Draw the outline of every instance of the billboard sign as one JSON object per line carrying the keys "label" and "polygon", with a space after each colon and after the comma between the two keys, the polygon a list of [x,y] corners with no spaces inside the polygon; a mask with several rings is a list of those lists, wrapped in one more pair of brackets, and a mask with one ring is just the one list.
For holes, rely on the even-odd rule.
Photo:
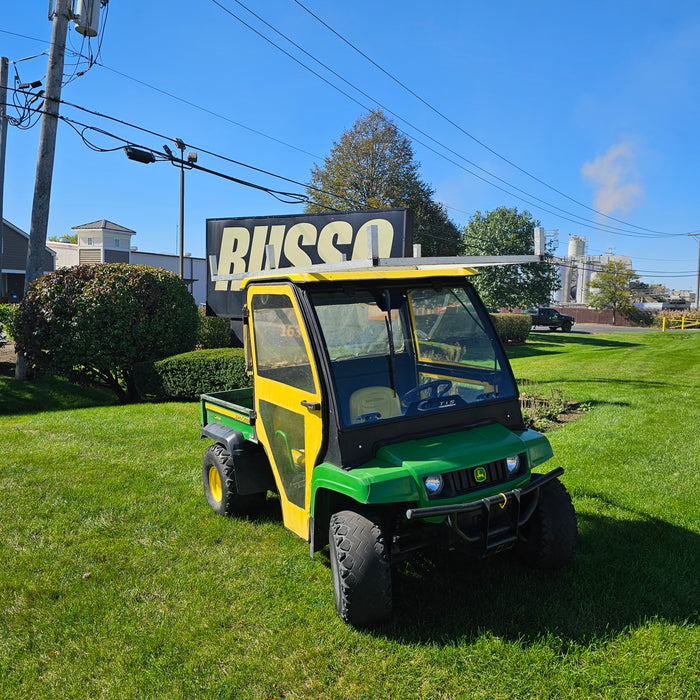
{"label": "billboard sign", "polygon": [[[206,223],[207,259],[215,258],[217,275],[237,274],[262,270],[266,268],[303,267],[315,264],[339,262],[344,259],[358,260],[367,258],[367,227],[376,227],[379,245],[379,256],[383,258],[408,256],[412,245],[412,232],[407,209],[385,209],[345,213],[305,214],[286,216],[208,219]],[[207,281],[207,312],[219,316],[240,318],[242,314],[242,296],[235,283],[228,280],[213,280],[210,270]],[[268,244],[273,246],[275,261],[267,261],[266,254]]]}

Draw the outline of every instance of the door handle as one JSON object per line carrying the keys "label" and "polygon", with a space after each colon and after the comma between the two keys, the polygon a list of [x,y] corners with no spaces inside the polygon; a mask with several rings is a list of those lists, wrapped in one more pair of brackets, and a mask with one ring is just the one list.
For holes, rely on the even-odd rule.
{"label": "door handle", "polygon": [[320,410],[321,408],[321,402],[301,400],[301,405],[310,410]]}

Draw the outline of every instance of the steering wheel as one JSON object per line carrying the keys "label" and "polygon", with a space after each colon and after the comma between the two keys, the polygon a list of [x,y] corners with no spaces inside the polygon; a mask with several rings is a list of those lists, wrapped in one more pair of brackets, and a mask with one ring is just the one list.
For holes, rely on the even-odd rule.
{"label": "steering wheel", "polygon": [[452,381],[445,379],[439,379],[425,383],[406,392],[401,399],[402,406],[409,406],[413,401],[420,400],[421,393],[426,390],[431,390],[431,394],[436,397],[442,396],[448,392],[452,385]]}

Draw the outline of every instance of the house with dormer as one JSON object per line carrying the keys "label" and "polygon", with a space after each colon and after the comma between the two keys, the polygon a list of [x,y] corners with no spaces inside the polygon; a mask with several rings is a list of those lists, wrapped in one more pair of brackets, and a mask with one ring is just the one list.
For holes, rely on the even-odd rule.
{"label": "house with dormer", "polygon": [[[56,268],[73,266],[79,264],[122,263],[141,264],[164,269],[179,274],[179,256],[175,254],[145,252],[132,245],[132,237],[136,235],[136,231],[104,219],[72,227],[72,232],[77,235],[77,243],[71,243],[68,238],[55,242],[49,240],[48,245],[56,255]],[[206,266],[204,258],[196,258],[185,252],[183,260],[183,278],[198,305],[204,305],[206,301]]]}
{"label": "house with dormer", "polygon": [[[7,220],[3,219],[0,231],[0,302],[10,302],[17,301],[24,295],[25,275],[29,242],[29,235]],[[53,271],[55,267],[55,252],[47,246],[42,255],[42,274]]]}

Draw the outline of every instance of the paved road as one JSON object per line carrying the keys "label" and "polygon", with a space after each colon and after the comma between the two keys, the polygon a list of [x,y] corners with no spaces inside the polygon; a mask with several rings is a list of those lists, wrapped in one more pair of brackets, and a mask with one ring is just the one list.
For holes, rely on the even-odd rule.
{"label": "paved road", "polygon": [[[588,334],[595,334],[625,332],[661,332],[661,328],[655,327],[635,327],[617,326],[598,324],[575,324],[572,329],[571,333]],[[686,328],[683,332],[700,332],[700,328]],[[552,332],[545,329],[537,328],[533,332]],[[670,329],[666,332],[675,332],[681,329]],[[558,330],[553,332],[562,332]]]}
{"label": "paved road", "polygon": [[660,328],[616,326],[599,324],[574,324],[571,332],[575,333],[592,334],[624,332],[637,332],[660,331]]}

